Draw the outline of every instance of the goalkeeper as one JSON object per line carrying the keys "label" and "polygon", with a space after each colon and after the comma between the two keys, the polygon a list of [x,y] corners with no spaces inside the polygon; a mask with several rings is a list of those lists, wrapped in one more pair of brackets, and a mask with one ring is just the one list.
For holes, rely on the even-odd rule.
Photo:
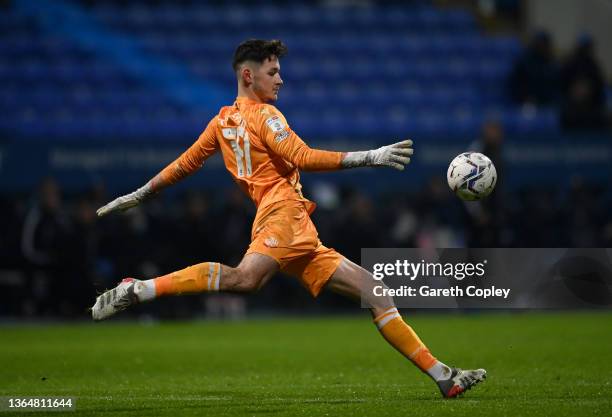
{"label": "goalkeeper", "polygon": [[309,217],[316,205],[302,196],[299,171],[324,171],[363,167],[390,167],[403,171],[413,153],[412,141],[408,140],[362,152],[333,152],[309,148],[290,127],[282,114],[270,103],[276,101],[282,84],[279,59],[287,52],[281,41],[248,40],[239,45],[233,57],[233,67],[238,83],[238,96],[233,104],[222,108],[191,147],[142,187],[132,193],[119,197],[98,210],[98,216],[129,209],[199,169],[210,155],[220,151],[226,167],[235,181],[258,207],[252,229],[251,243],[239,266],[232,267],[215,262],[204,262],[149,280],[124,279],[117,287],[99,296],[92,310],[93,320],[103,320],[135,303],[146,302],[162,296],[216,291],[251,292],[263,286],[279,270],[298,278],[314,298],[324,288],[364,302],[369,306],[376,325],[384,338],[396,349],[436,382],[444,397],[454,397],[483,380],[487,374],[483,369],[467,371],[449,367],[435,358],[409,325],[404,322],[390,297],[375,297],[372,290],[376,283],[370,273],[319,241],[317,231]]}

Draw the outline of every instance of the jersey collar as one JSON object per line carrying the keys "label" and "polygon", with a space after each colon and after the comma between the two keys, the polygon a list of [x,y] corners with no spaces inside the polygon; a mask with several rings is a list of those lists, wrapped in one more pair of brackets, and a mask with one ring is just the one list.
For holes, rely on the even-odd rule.
{"label": "jersey collar", "polygon": [[236,98],[235,102],[239,104],[260,104],[260,103],[248,97],[244,96],[241,96]]}

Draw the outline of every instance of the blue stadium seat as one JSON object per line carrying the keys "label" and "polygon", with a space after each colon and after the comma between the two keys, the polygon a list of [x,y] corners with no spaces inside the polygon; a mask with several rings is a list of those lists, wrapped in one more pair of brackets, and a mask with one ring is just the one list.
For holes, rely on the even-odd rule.
{"label": "blue stadium seat", "polygon": [[[465,9],[437,9],[427,1],[387,6],[316,6],[301,1],[288,5],[264,5],[254,9],[244,5],[213,5],[209,3],[96,3],[87,12],[108,31],[135,41],[153,61],[167,60],[183,67],[197,79],[234,89],[236,76],[228,69],[232,53],[238,41],[252,37],[280,37],[289,45],[290,53],[281,64],[286,86],[278,103],[293,125],[314,137],[396,134],[408,131],[428,135],[475,135],[487,109],[499,108],[502,120],[511,132],[522,133],[554,131],[558,129],[557,111],[522,112],[508,106],[504,82],[522,45],[515,36],[486,37],[480,34],[473,15]],[[164,71],[141,61],[117,62],[91,48],[86,48],[38,25],[36,19],[10,13],[0,15],[0,80],[4,88],[0,93],[0,125],[19,128],[22,133],[80,137],[122,135],[136,139],[151,136],[170,139],[200,128],[203,122],[184,110],[184,97],[199,98],[190,90],[164,92],[143,82],[148,73]],[[44,115],[38,125],[34,117]],[[351,123],[346,123],[346,114],[351,115]]]}

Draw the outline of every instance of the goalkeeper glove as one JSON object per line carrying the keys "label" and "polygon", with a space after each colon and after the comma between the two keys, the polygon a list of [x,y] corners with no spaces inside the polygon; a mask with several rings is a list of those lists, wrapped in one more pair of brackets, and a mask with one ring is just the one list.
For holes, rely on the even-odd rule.
{"label": "goalkeeper glove", "polygon": [[101,217],[116,211],[122,212],[138,205],[142,201],[151,195],[154,191],[150,181],[142,187],[131,193],[119,197],[110,202],[97,210],[97,215]]}
{"label": "goalkeeper glove", "polygon": [[384,166],[394,168],[401,171],[410,161],[410,156],[413,155],[412,140],[406,140],[372,150],[356,152],[348,152],[342,161],[342,168],[350,168],[366,166],[373,167]]}

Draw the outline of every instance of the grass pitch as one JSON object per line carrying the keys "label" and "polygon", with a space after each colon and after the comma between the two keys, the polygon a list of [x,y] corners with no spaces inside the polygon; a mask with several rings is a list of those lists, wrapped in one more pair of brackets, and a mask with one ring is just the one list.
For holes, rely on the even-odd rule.
{"label": "grass pitch", "polygon": [[233,323],[204,322],[145,325],[110,322],[100,324],[9,326],[0,326],[0,396],[76,396],[77,415],[204,416],[404,416],[575,416],[612,415],[612,313],[449,314],[404,316],[436,355],[447,363],[462,367],[485,367],[490,378],[457,400],[443,400],[433,383],[385,343],[365,313],[360,318],[337,318],[257,320]]}

